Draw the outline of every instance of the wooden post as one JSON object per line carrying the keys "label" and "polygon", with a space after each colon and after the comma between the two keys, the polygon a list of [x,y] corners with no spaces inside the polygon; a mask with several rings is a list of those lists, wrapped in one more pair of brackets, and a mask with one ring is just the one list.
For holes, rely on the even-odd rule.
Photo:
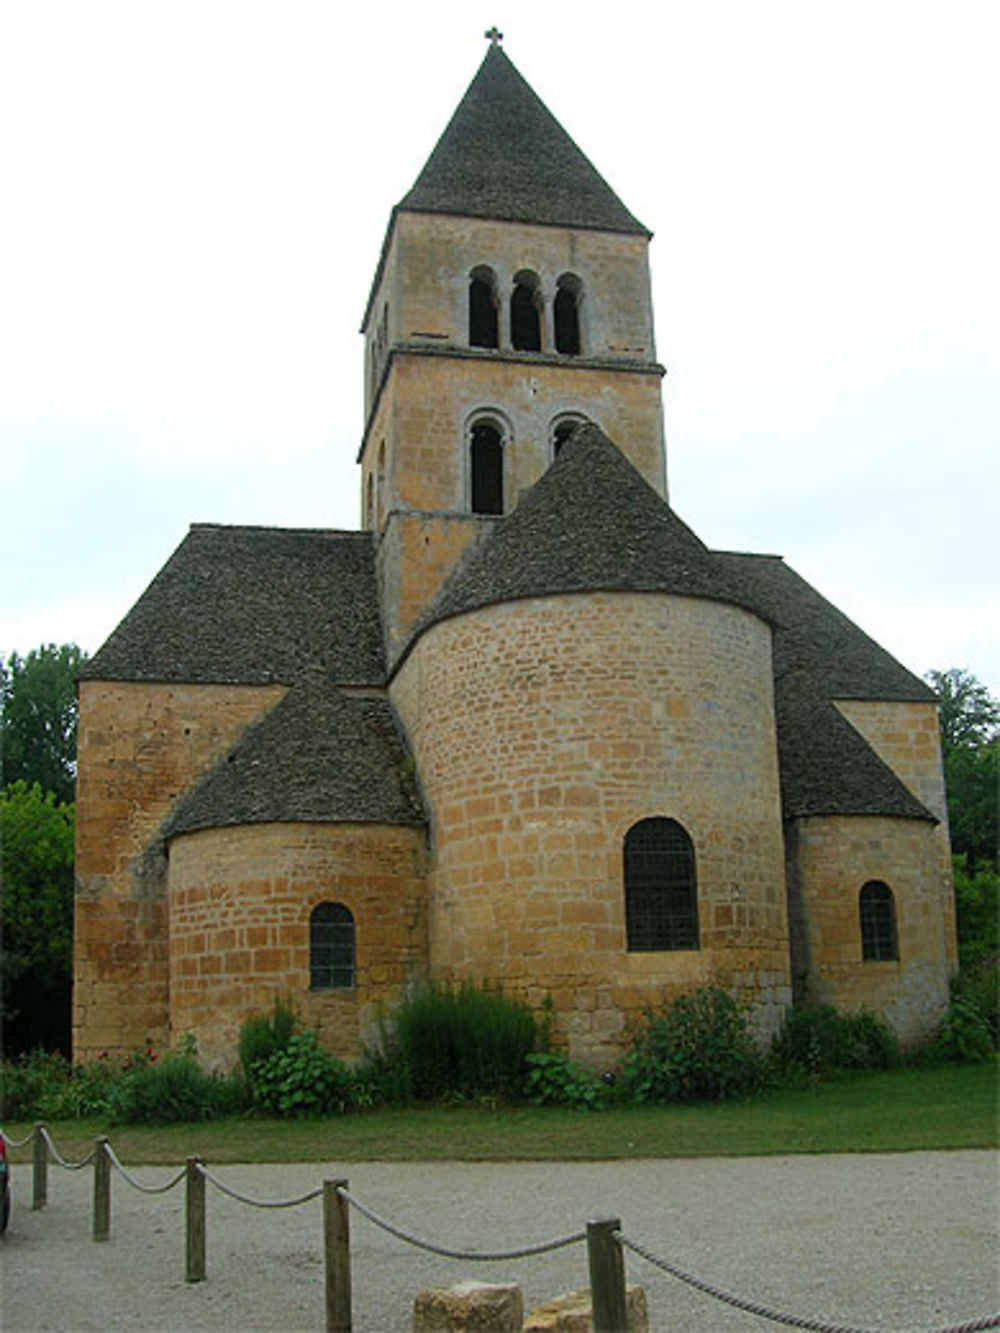
{"label": "wooden post", "polygon": [[621,1227],[620,1219],[595,1219],[587,1222],[587,1239],[592,1305],[593,1333],[627,1333],[627,1321],[624,1262],[622,1248],[615,1234]]}
{"label": "wooden post", "polygon": [[106,1136],[98,1136],[95,1141],[93,1192],[93,1218],[92,1239],[96,1242],[108,1241],[110,1235],[111,1197],[111,1161],[108,1152],[108,1140]]}
{"label": "wooden post", "polygon": [[186,1281],[190,1283],[204,1281],[206,1276],[206,1181],[202,1170],[203,1160],[196,1156],[188,1156],[186,1162]]}
{"label": "wooden post", "polygon": [[45,1207],[47,1203],[47,1181],[48,1147],[43,1134],[44,1127],[42,1122],[35,1122],[33,1130],[33,1183],[32,1210],[39,1210]]}
{"label": "wooden post", "polygon": [[352,1333],[352,1309],[349,1204],[338,1191],[349,1187],[346,1179],[323,1181],[323,1212],[325,1265],[326,1333]]}

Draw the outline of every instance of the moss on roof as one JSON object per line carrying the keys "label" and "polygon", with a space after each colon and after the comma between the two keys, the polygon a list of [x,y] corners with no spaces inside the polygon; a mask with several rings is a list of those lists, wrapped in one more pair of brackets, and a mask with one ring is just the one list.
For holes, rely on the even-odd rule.
{"label": "moss on roof", "polygon": [[128,614],[81,673],[84,679],[242,684],[293,683],[309,667],[319,667],[330,681],[353,685],[382,684],[385,673],[372,537],[368,533],[195,525]]}

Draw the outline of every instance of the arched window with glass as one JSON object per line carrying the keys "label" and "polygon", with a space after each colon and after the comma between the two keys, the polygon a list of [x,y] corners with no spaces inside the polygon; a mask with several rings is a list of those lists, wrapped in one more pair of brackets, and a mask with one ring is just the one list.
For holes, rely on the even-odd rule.
{"label": "arched window with glass", "polygon": [[624,886],[627,947],[631,953],[699,949],[696,866],[693,842],[681,824],[670,818],[655,817],[640,820],[627,831],[624,841]]}
{"label": "arched window with glass", "polygon": [[356,935],[353,914],[343,903],[328,901],[317,904],[311,913],[309,929],[310,951],[310,985],[312,990],[344,990],[354,988],[356,973]]}
{"label": "arched window with glass", "polygon": [[898,959],[898,944],[895,901],[891,888],[882,880],[869,880],[862,886],[859,896],[859,910],[862,947],[862,957],[864,961],[893,961]]}

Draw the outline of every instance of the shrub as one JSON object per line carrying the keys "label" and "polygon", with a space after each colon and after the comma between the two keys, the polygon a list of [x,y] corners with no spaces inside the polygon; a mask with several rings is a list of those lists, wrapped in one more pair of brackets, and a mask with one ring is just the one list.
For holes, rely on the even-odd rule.
{"label": "shrub", "polygon": [[719,1100],[757,1089],[764,1080],[764,1064],[749,1028],[747,1007],[724,988],[708,985],[681,996],[658,1013],[649,1007],[635,1031],[625,1065],[624,1076],[625,1089],[637,1102],[670,1102],[700,1100]]}
{"label": "shrub", "polygon": [[973,961],[963,964],[952,984],[952,998],[971,1006],[977,1012],[988,1027],[994,1049],[1000,1046],[1000,954],[995,950],[990,953],[980,953]]}
{"label": "shrub", "polygon": [[960,996],[955,996],[951,1001],[930,1053],[939,1060],[963,1063],[981,1063],[990,1059],[996,1048],[993,1034],[988,1023],[976,1006]]}
{"label": "shrub", "polygon": [[254,1014],[247,1017],[242,1023],[238,1046],[239,1061],[245,1078],[249,1083],[253,1067],[258,1063],[285,1049],[298,1025],[297,1015],[291,1001],[276,999],[270,1015]]}
{"label": "shrub", "polygon": [[304,1116],[333,1112],[344,1113],[352,1104],[352,1076],[346,1066],[319,1046],[316,1035],[307,1029],[292,1034],[283,1048],[252,1065],[249,1082],[254,1108],[278,1116]]}
{"label": "shrub", "polygon": [[516,1098],[522,1091],[525,1075],[525,1059],[537,1043],[534,1016],[526,1004],[503,996],[500,990],[467,982],[455,988],[445,984],[433,984],[402,1003],[394,1017],[394,1043],[399,1054],[402,1076],[411,1095],[421,1101],[450,1095],[465,1098],[489,1097]]}
{"label": "shrub", "polygon": [[537,1052],[526,1055],[528,1073],[525,1086],[525,1096],[534,1105],[557,1105],[581,1109],[594,1110],[606,1105],[610,1097],[609,1088],[594,1071],[577,1064],[564,1055],[550,1052]]}
{"label": "shrub", "polygon": [[168,1055],[161,1063],[150,1060],[136,1062],[115,1085],[110,1102],[110,1115],[113,1122],[124,1124],[197,1122],[226,1116],[240,1109],[241,1098],[237,1084],[204,1071],[191,1051],[184,1050]]}
{"label": "shrub", "polygon": [[55,1096],[69,1080],[70,1064],[58,1053],[49,1053],[39,1048],[14,1060],[0,1060],[0,1116],[7,1120],[23,1120],[40,1118],[43,1113],[41,1109],[46,1098]]}
{"label": "shrub", "polygon": [[772,1044],[772,1055],[777,1065],[786,1072],[799,1071],[815,1076],[842,1070],[885,1069],[900,1063],[901,1056],[898,1039],[882,1018],[867,1009],[844,1015],[829,1005],[796,1005],[787,1011],[781,1030]]}

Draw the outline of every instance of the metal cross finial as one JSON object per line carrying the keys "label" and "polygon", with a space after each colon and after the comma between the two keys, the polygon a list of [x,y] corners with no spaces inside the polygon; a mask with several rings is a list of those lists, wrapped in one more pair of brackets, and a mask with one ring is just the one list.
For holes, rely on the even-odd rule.
{"label": "metal cross finial", "polygon": [[484,34],[485,38],[489,39],[492,46],[497,46],[503,41],[503,33],[499,31],[495,25]]}

